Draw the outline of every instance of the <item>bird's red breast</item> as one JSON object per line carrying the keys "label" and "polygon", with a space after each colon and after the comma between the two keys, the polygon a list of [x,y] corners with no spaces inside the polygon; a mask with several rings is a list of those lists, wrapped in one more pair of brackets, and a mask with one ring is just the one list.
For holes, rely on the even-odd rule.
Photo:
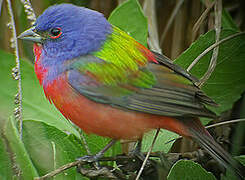
{"label": "bird's red breast", "polygon": [[46,95],[66,118],[71,120],[75,124],[88,133],[93,133],[102,136],[109,137],[115,139],[136,139],[142,136],[146,132],[152,129],[165,127],[164,128],[181,134],[187,136],[190,134],[183,128],[181,123],[173,118],[136,112],[122,110],[114,108],[108,105],[97,103],[86,98],[72,89],[67,80],[67,75],[63,74],[47,86],[44,90]]}
{"label": "bird's red breast", "polygon": [[42,46],[35,43],[34,43],[33,47],[33,51],[35,56],[35,64],[34,69],[35,67],[35,72],[39,81],[39,82],[42,86],[43,79],[45,74],[46,74],[47,70],[43,68],[41,64],[40,63],[41,56],[42,52]]}

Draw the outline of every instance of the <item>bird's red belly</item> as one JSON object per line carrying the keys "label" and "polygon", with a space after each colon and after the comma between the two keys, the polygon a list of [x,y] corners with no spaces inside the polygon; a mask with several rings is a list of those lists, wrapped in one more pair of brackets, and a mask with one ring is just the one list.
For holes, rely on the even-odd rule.
{"label": "bird's red belly", "polygon": [[[181,127],[181,125],[173,118],[131,111],[127,111],[114,108],[108,105],[97,103],[88,99],[80,94],[69,85],[65,76],[63,76],[49,84],[49,86],[45,88],[45,94],[53,103],[66,118],[71,120],[75,124],[85,131],[87,133],[93,133],[102,136],[109,137],[115,139],[136,139],[142,136],[146,132],[152,129],[157,128],[163,128],[180,133]],[[186,132],[181,133],[182,134]]]}

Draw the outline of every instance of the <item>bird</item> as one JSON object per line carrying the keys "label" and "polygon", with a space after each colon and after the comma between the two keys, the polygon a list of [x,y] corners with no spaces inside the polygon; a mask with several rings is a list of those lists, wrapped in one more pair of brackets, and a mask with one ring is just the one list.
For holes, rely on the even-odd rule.
{"label": "bird", "polygon": [[206,107],[218,105],[194,84],[198,79],[174,63],[165,56],[150,50],[137,41],[126,32],[108,22],[102,13],[90,9],[69,4],[52,5],[40,15],[33,26],[22,33],[18,38],[34,42],[33,50],[35,55],[35,72],[40,84],[43,88],[46,97],[64,116],[86,132],[117,140],[123,139],[136,140],[141,138],[145,133],[154,129],[166,129],[193,140],[206,150],[215,159],[226,168],[233,170],[240,179],[245,179],[245,167],[237,161],[217,143],[200,122],[200,117],[217,118],[216,114]]}

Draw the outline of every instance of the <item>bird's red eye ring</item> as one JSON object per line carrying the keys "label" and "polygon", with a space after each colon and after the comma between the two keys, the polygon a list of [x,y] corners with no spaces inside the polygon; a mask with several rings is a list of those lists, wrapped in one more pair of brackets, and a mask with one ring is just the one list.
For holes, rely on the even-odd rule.
{"label": "bird's red eye ring", "polygon": [[52,28],[50,31],[50,38],[55,39],[59,38],[60,37],[62,33],[61,28]]}

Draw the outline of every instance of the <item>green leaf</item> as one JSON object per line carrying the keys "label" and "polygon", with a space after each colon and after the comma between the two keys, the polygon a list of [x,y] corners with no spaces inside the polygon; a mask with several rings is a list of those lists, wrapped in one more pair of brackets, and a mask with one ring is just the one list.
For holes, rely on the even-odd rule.
{"label": "green leaf", "polygon": [[[245,60],[245,35],[239,36],[220,45],[218,58],[217,61],[217,65],[214,71],[211,76],[201,89],[219,104],[219,107],[215,108],[212,108],[212,110],[219,114],[224,111],[231,109],[234,102],[238,100],[241,96],[245,89],[245,78],[244,74]],[[175,63],[181,66],[186,69],[197,56],[214,43],[215,35],[214,31],[211,31],[200,37],[200,38],[196,41],[183,53],[176,59]],[[191,71],[192,74],[199,78],[203,76],[206,71],[208,67],[212,52],[209,53],[199,60],[199,61]],[[221,35],[221,39],[222,39],[236,33],[236,31],[230,30],[222,30]]]}
{"label": "green leaf", "polygon": [[[3,138],[0,138],[0,163],[1,161],[0,166],[0,179],[3,180],[7,180],[12,178],[13,176],[11,161],[9,156],[11,155],[7,152],[7,147],[3,140]],[[0,137],[4,137],[2,136],[0,136]]]}
{"label": "green leaf", "polygon": [[[159,133],[156,141],[153,148],[152,152],[162,151],[166,153],[170,150],[172,146],[175,141],[174,139],[178,138],[180,136],[175,133],[165,130],[161,129]],[[147,152],[151,146],[155,135],[156,134],[156,130],[150,132],[145,134],[142,143],[142,150],[143,152]]]}
{"label": "green leaf", "polygon": [[[79,135],[75,128],[73,128],[72,124],[64,118],[58,110],[52,105],[49,102],[46,98],[34,72],[34,69],[32,64],[24,60],[21,60],[22,89],[23,95],[23,119],[31,119],[45,122],[51,125],[53,125],[60,129],[60,130],[67,131],[76,135],[79,137]],[[0,120],[7,120],[9,116],[13,113],[14,105],[14,97],[17,92],[17,81],[13,80],[11,76],[11,70],[15,65],[14,56],[0,50],[0,58],[1,56],[0,65],[1,68],[0,73],[0,83],[2,88],[0,88]]]}
{"label": "green leaf", "polygon": [[[25,120],[23,124],[23,141],[27,150],[27,151],[30,156],[33,163],[41,176],[56,169],[68,163],[73,162],[78,158],[88,154],[87,153],[80,139],[72,134],[68,134],[61,131],[55,127],[42,122],[30,120]],[[103,138],[93,135],[85,135],[90,150],[92,154],[94,154],[101,150],[108,143],[109,139]],[[75,167],[74,167],[56,176],[56,179],[79,179],[84,178],[77,172]],[[106,155],[114,156],[119,152],[120,148],[120,144],[118,144],[109,149]]]}
{"label": "green leaf", "polygon": [[21,170],[21,175],[23,179],[33,179],[33,177],[38,177],[38,174],[34,166],[24,145],[20,139],[18,131],[17,131],[15,123],[13,118],[10,118],[8,122],[6,124],[5,131],[5,135],[7,138],[11,149],[15,156],[15,160],[17,164],[17,165]]}
{"label": "green leaf", "polygon": [[[30,157],[40,176],[44,175],[68,163],[73,162],[78,158],[86,154],[85,150],[77,137],[71,134],[67,134],[61,131],[55,127],[45,124],[47,123],[36,121],[31,120],[27,120],[23,122],[23,141],[25,145],[27,151]],[[78,172],[77,174],[75,167],[61,173],[54,178],[57,179],[78,179],[82,177]]]}
{"label": "green leaf", "polygon": [[[230,179],[235,180],[241,180],[236,176],[235,176],[233,172],[231,170],[227,170],[226,172],[226,176],[222,176],[222,178],[220,179],[225,180],[232,180]],[[235,159],[239,161],[245,166],[245,155],[243,155],[235,157]]]}
{"label": "green leaf", "polygon": [[213,174],[212,174],[201,167],[201,165],[189,160],[181,160],[177,162],[176,162],[171,169],[167,177],[167,180],[205,180],[214,180],[216,179]]}
{"label": "green leaf", "polygon": [[228,13],[226,9],[223,9],[222,14],[222,28],[225,29],[233,29],[235,31],[239,31],[239,29],[236,24],[233,20],[229,13]]}
{"label": "green leaf", "polygon": [[139,42],[145,46],[147,46],[147,41],[148,29],[147,20],[143,13],[142,9],[138,1],[136,0],[128,0],[123,3],[116,8],[115,8],[108,19],[110,23],[118,27],[126,32],[133,37]]}

